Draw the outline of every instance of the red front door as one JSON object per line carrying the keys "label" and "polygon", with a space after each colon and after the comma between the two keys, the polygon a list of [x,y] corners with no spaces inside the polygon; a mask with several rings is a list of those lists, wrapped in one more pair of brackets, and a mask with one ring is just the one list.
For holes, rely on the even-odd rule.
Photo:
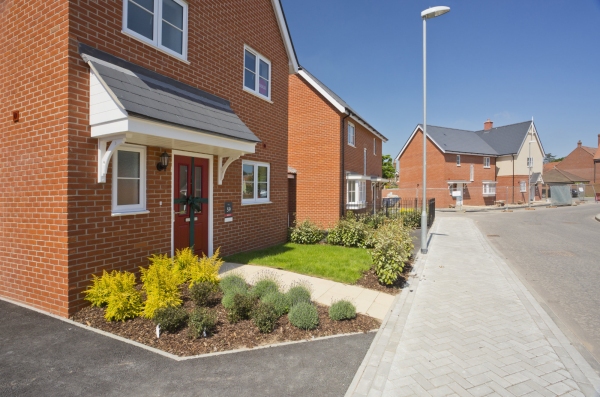
{"label": "red front door", "polygon": [[174,230],[174,249],[181,249],[193,246],[196,254],[200,255],[204,254],[208,255],[208,217],[209,209],[208,172],[209,164],[207,159],[174,155],[174,209],[175,213]]}

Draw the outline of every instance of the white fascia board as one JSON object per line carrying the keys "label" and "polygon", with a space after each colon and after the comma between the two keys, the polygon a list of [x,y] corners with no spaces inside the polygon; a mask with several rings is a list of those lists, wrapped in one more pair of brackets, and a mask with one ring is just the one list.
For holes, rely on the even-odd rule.
{"label": "white fascia board", "polygon": [[[395,160],[398,164],[400,158],[402,154],[408,146],[416,134],[419,130],[422,131],[421,125],[417,125],[417,126],[397,156],[396,156]],[[441,153],[446,153],[446,151],[429,135],[428,134],[428,139],[430,139],[434,144],[437,147],[443,152]]]}
{"label": "white fascia board", "polygon": [[[345,107],[343,106],[330,95],[318,84],[303,70],[299,70],[298,73],[307,82],[333,105],[339,112],[343,113],[347,113]],[[272,0],[275,1],[277,0]]]}
{"label": "white fascia board", "polygon": [[348,180],[371,181],[371,177],[369,176],[357,174],[347,174],[346,176],[346,180]]}
{"label": "white fascia board", "polygon": [[538,134],[533,121],[531,121],[531,123],[526,135],[525,136],[522,142],[518,152],[514,154],[517,155],[522,152],[521,151],[525,145],[526,142],[528,142],[528,137],[532,132],[532,136],[535,136],[539,147],[542,153],[542,157],[545,157],[545,152],[542,145],[541,140]]}
{"label": "white fascia board", "polygon": [[282,38],[285,46],[289,61],[290,65],[290,74],[298,73],[299,66],[293,46],[286,21],[280,1],[281,0],[272,0],[272,3]]}
{"label": "white fascia board", "polygon": [[476,156],[485,157],[493,157],[495,158],[500,156],[493,154],[485,154],[475,153],[465,152],[449,151],[444,152],[450,154],[455,154]]}
{"label": "white fascia board", "polygon": [[165,148],[172,148],[170,142],[178,141],[185,142],[218,148],[215,152],[234,152],[255,153],[255,142],[242,141],[213,135],[177,126],[129,116],[127,119],[99,125],[91,126],[91,136],[94,138],[104,138],[116,135],[120,133],[127,133],[128,141],[135,140],[135,135],[141,136],[142,135],[159,138],[163,140],[161,143]]}
{"label": "white fascia board", "polygon": [[354,115],[352,112],[350,118],[354,120],[376,136],[381,140],[384,142],[388,142],[388,139],[382,135],[357,116]]}

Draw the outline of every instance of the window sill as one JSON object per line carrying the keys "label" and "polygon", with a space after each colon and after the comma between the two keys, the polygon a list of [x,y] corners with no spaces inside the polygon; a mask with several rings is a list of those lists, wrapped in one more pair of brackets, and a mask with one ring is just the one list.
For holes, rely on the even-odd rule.
{"label": "window sill", "polygon": [[174,54],[164,50],[150,42],[151,41],[144,40],[124,30],[120,30],[122,31],[120,32],[129,37],[147,45],[148,45],[164,54],[176,59],[187,64],[191,64],[188,60],[180,56],[174,55]]}
{"label": "window sill", "polygon": [[496,196],[496,193],[483,193],[482,195],[485,197]]}
{"label": "window sill", "polygon": [[269,98],[255,92],[256,91],[251,90],[245,86],[243,86],[243,91],[248,93],[265,101],[271,104],[273,104],[273,102]]}
{"label": "window sill", "polygon": [[257,205],[264,204],[272,204],[272,202],[270,201],[263,201],[259,202],[242,202],[242,204],[240,205],[245,206]]}
{"label": "window sill", "polygon": [[485,167],[487,166],[482,167],[485,169],[489,169],[490,167],[489,166]]}
{"label": "window sill", "polygon": [[354,148],[356,148],[356,146],[354,144],[348,143],[348,146],[350,146]]}
{"label": "window sill", "polygon": [[111,216],[115,217],[119,216],[136,215],[144,214],[148,214],[151,212],[148,210],[143,210],[139,211],[121,212],[113,212],[112,211]]}

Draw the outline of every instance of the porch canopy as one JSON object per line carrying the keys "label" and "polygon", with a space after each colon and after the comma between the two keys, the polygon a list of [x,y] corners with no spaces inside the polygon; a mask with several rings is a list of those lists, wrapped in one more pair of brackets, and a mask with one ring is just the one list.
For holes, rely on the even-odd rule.
{"label": "porch canopy", "polygon": [[227,167],[242,155],[255,152],[255,144],[261,141],[240,119],[231,109],[229,101],[85,45],[80,43],[79,52],[90,68],[90,116],[91,136],[99,140],[98,182],[105,182],[109,159],[118,146],[126,142],[141,145],[209,154],[218,156],[218,184],[222,182]]}

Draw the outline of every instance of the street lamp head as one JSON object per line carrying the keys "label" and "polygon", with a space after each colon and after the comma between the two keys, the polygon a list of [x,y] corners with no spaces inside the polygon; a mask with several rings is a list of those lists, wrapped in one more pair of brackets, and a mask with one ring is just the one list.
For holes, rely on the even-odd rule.
{"label": "street lamp head", "polygon": [[432,7],[422,11],[421,16],[424,19],[429,19],[437,17],[446,13],[450,11],[450,8],[445,6],[435,6],[437,7]]}

